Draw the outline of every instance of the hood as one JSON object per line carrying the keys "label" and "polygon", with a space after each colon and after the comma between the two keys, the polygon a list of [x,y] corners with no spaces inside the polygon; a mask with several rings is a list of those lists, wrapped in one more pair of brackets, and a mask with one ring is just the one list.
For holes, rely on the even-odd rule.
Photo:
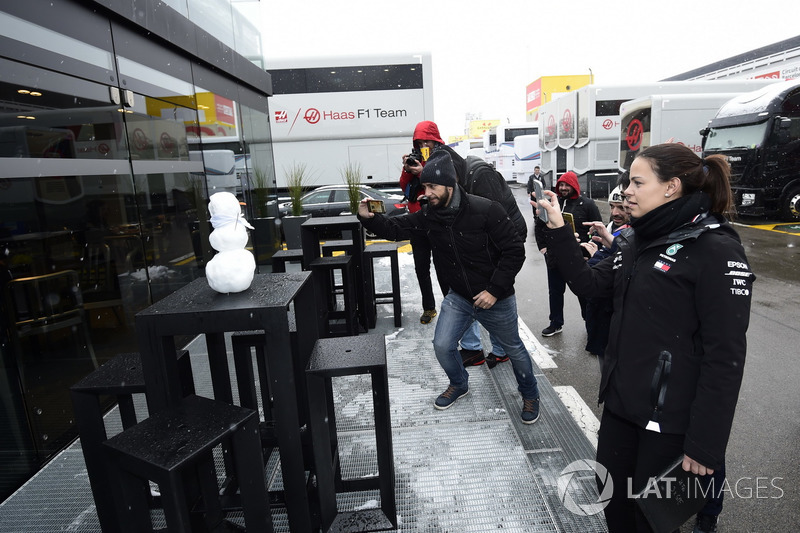
{"label": "hood", "polygon": [[556,184],[556,188],[559,183],[563,182],[572,187],[574,191],[573,195],[570,196],[571,199],[577,198],[581,194],[580,186],[578,182],[578,178],[576,174],[572,171],[568,171],[561,176],[558,180]]}
{"label": "hood", "polygon": [[416,147],[416,141],[421,140],[431,140],[443,145],[445,144],[442,140],[436,123],[429,121],[423,121],[418,123],[414,131],[413,140]]}

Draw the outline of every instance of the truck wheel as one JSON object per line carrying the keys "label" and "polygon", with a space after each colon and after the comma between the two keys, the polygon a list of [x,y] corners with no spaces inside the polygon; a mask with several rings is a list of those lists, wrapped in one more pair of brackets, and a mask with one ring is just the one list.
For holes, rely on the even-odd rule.
{"label": "truck wheel", "polygon": [[781,206],[781,219],[787,222],[800,221],[800,187],[795,187],[788,192]]}

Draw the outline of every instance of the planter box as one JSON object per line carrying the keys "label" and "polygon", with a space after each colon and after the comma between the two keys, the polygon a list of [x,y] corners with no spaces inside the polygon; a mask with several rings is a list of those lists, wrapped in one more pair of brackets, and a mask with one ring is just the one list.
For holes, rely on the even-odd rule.
{"label": "planter box", "polygon": [[302,245],[300,227],[309,217],[308,215],[302,215],[300,216],[284,216],[281,220],[281,222],[284,238],[288,249],[301,249]]}
{"label": "planter box", "polygon": [[278,250],[282,248],[282,240],[280,228],[279,219],[275,217],[266,217],[262,218],[257,218],[250,221],[254,229],[251,236],[256,264],[261,265],[267,265],[272,263],[272,255]]}

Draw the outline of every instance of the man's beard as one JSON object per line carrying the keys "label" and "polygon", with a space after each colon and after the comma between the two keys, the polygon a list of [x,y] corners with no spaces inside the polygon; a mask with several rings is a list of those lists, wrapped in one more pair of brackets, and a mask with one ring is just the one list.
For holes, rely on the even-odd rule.
{"label": "man's beard", "polygon": [[433,208],[437,209],[441,209],[446,207],[449,203],[450,198],[450,194],[449,190],[445,189],[443,193],[439,198],[439,202],[435,204],[430,204]]}

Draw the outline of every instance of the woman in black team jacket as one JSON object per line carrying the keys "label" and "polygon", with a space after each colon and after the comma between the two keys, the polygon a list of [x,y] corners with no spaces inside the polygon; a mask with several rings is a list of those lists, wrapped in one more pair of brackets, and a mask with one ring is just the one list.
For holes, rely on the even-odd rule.
{"label": "woman in black team jacket", "polygon": [[723,215],[732,209],[729,164],[719,155],[702,159],[681,144],[662,144],[645,149],[634,161],[630,170],[631,183],[624,192],[631,206],[632,226],[617,237],[618,253],[592,267],[587,266],[572,233],[565,226],[552,192],[537,206],[548,211],[547,250],[576,295],[614,297],[614,310],[598,399],[605,404],[598,439],[597,461],[608,469],[614,484],[613,496],[605,511],[610,532],[651,531],[628,491],[637,492],[672,461],[683,454],[683,469],[704,475],[722,467],[744,368],[753,279],[740,239]]}

